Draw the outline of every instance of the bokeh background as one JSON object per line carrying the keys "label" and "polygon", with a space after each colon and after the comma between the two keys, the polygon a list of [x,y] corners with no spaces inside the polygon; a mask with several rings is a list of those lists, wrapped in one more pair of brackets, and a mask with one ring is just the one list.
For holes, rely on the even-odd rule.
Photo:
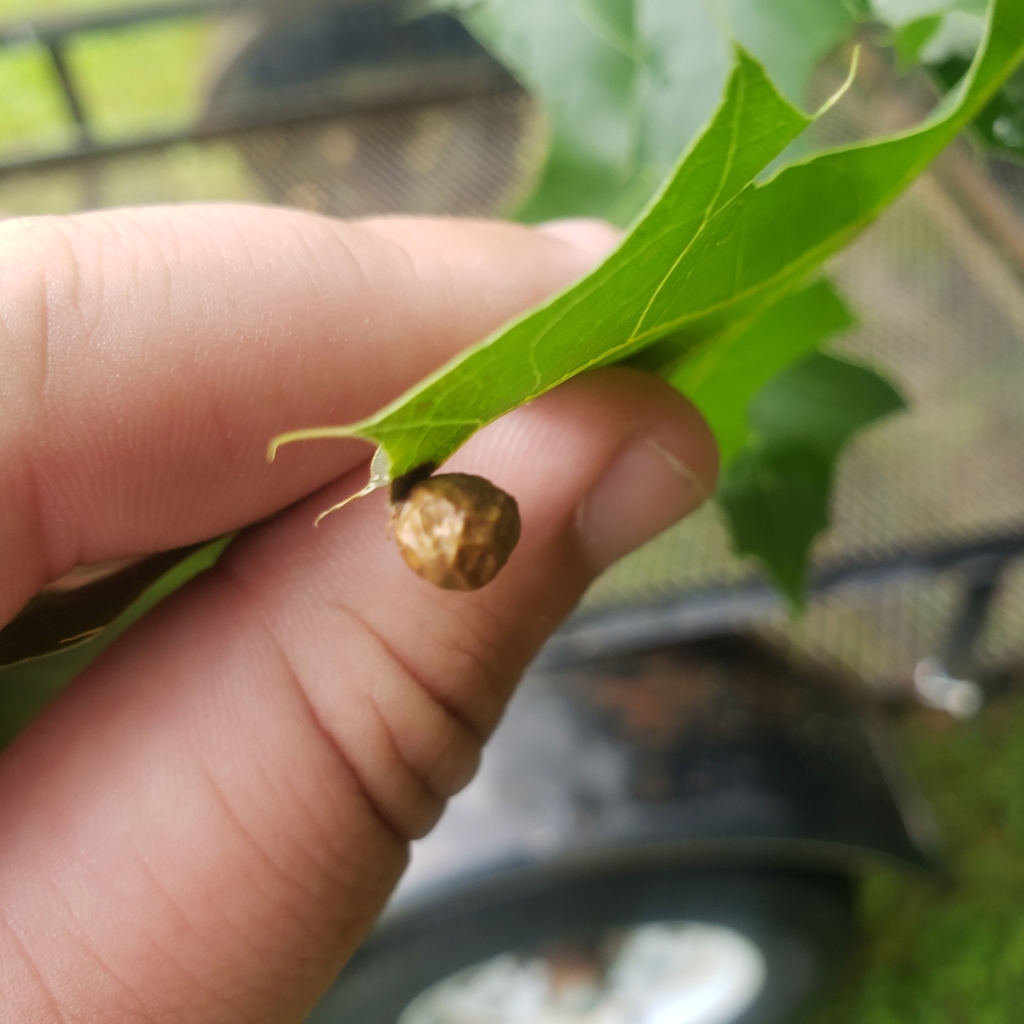
{"label": "bokeh background", "polygon": [[[862,936],[851,958],[807,1017],[816,1024],[1000,1024],[1024,1017],[1024,735],[1024,570],[1010,571],[982,643],[981,659],[989,678],[989,700],[980,715],[966,722],[917,706],[909,691],[912,665],[934,650],[956,600],[957,578],[943,578],[827,599],[794,624],[777,612],[758,628],[861,676],[892,716],[912,770],[932,807],[944,839],[950,877],[934,882],[882,871],[868,875],[858,895]],[[914,401],[914,412],[860,436],[840,472],[837,528],[818,551],[819,557],[898,546],[902,527],[932,523],[934,536],[1024,524],[1024,302],[1019,272],[928,177],[832,269],[862,315],[861,327],[841,341],[838,351],[882,365]],[[72,40],[64,56],[77,82],[95,140],[110,142],[183,130],[204,116],[216,79],[245,25],[216,15],[88,33]],[[173,200],[276,201],[346,213],[344,192],[328,195],[299,175],[277,183],[260,170],[286,158],[296,138],[263,139],[260,153],[230,140],[186,142],[83,173],[63,165],[0,176],[0,210],[10,214],[66,213],[90,206]],[[587,597],[590,608],[748,574],[749,566],[731,558],[717,513],[710,508],[614,569]],[[77,139],[50,56],[40,43],[28,38],[0,48],[0,160],[65,149]],[[303,142],[314,148],[322,179],[352,166],[353,138],[371,154],[400,152],[411,170],[430,174],[450,142],[444,112],[405,114],[363,114]],[[527,99],[511,93],[496,101],[465,100],[461,116],[505,125],[505,140],[486,138],[464,152],[466,174],[478,178],[497,152],[515,173],[494,182],[481,207],[510,211],[543,147],[543,133]],[[25,18],[114,9],[118,0],[0,0],[0,27]],[[856,115],[847,109],[820,129],[838,139],[857,134]],[[426,191],[417,198],[418,209],[452,209],[452,191]],[[901,486],[908,473],[916,474],[918,487]],[[874,485],[887,476],[900,486]]]}

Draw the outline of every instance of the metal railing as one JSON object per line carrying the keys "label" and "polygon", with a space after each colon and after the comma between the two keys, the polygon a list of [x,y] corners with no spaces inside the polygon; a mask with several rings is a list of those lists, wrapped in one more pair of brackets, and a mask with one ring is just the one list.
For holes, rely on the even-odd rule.
{"label": "metal railing", "polygon": [[[252,97],[249,103],[220,104],[206,110],[198,122],[176,131],[142,133],[126,139],[106,140],[96,138],[82,91],[67,57],[69,42],[78,36],[125,29],[147,24],[263,12],[268,0],[183,0],[179,3],[161,3],[90,13],[22,20],[0,25],[0,48],[32,44],[42,46],[48,54],[70,122],[77,128],[73,144],[56,151],[0,157],[0,174],[67,164],[84,157],[114,156],[244,131],[268,128],[303,120],[336,116],[383,105],[451,98],[513,88],[517,85],[505,69],[481,50],[430,61],[412,59],[405,67],[394,67],[368,89],[339,89],[323,82]],[[368,3],[350,10],[392,10],[391,5]]]}

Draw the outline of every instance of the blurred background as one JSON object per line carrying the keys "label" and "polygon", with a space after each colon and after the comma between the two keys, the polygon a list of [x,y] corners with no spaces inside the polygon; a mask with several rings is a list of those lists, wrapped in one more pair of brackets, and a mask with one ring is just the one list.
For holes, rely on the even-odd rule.
{"label": "blurred background", "polygon": [[[712,504],[608,571],[541,657],[481,778],[413,866],[435,889],[458,858],[476,808],[536,826],[525,792],[532,784],[512,767],[544,702],[555,692],[575,724],[611,700],[622,724],[646,693],[658,721],[679,719],[678,742],[696,722],[719,724],[739,709],[761,707],[731,666],[743,662],[755,676],[785,674],[844,695],[843,711],[809,702],[775,718],[781,740],[752,769],[766,775],[816,720],[883,722],[885,736],[863,727],[864,757],[881,766],[878,800],[899,810],[886,833],[829,831],[836,856],[809,855],[832,824],[778,828],[805,845],[746,847],[724,888],[745,893],[753,868],[765,869],[751,902],[791,885],[796,869],[856,880],[847,894],[821,896],[852,908],[853,938],[838,911],[806,941],[829,951],[805,992],[818,991],[812,1003],[771,1012],[742,1002],[687,1016],[600,1017],[592,997],[589,1009],[443,1011],[420,1001],[409,1021],[640,1020],[671,1024],[794,1019],[865,1024],[1014,1021],[1024,1005],[1024,754],[1024,389],[1024,177],[1012,151],[1024,145],[1024,125],[1016,142],[994,154],[960,142],[829,269],[861,321],[830,348],[885,370],[911,407],[858,435],[839,465],[831,529],[816,547],[809,608],[796,620],[753,565],[731,554],[720,514]],[[529,194],[543,164],[549,129],[539,105],[454,19],[441,15],[409,21],[384,4],[45,0],[0,0],[0,212],[24,216],[139,203],[220,200],[281,203],[343,216],[382,212],[511,216]],[[901,126],[921,113],[922,80],[901,70],[889,35],[868,24],[860,32],[866,51],[854,89],[815,129],[815,146],[841,143]],[[637,758],[642,730],[614,736],[635,775],[630,798],[665,815],[672,806],[711,820],[676,792],[659,794],[647,761]],[[667,677],[693,695],[697,662],[720,673],[721,709],[710,698],[681,714],[656,681]],[[523,960],[595,988],[593,963],[576,952]],[[610,798],[580,795],[573,782],[561,820],[606,817]],[[811,84],[811,98],[827,96],[848,63],[848,48],[825,58]],[[577,826],[571,837],[529,854],[547,867],[591,842]],[[704,873],[720,852],[697,854],[689,817],[677,864]],[[572,672],[596,663],[601,684],[581,699]],[[747,819],[700,835],[766,838]],[[824,803],[869,799],[844,788],[840,772]],[[685,647],[739,634],[756,647]],[[728,751],[754,757],[753,734],[740,731]],[[394,912],[430,901],[409,882],[409,901]],[[615,732],[599,714],[590,736]],[[671,765],[672,785],[696,769]],[[327,1007],[316,1020],[353,1019]],[[743,953],[721,955],[742,974]],[[348,984],[370,986],[370,967]],[[633,680],[623,695],[608,680]],[[727,792],[721,778],[702,792]],[[643,660],[670,649],[673,660]],[[1000,129],[1012,143],[1013,117]]]}

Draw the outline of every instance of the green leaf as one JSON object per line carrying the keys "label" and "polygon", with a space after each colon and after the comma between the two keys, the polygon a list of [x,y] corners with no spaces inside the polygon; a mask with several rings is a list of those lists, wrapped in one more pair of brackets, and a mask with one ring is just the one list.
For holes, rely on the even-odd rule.
{"label": "green leaf", "polygon": [[741,51],[721,108],[681,162],[673,178],[616,251],[586,278],[460,355],[374,416],[354,425],[298,431],[276,439],[273,445],[312,437],[359,436],[381,444],[389,459],[392,479],[428,462],[440,464],[481,426],[586,369],[620,361],[673,334],[676,351],[693,353],[693,359],[712,359],[720,346],[731,346],[737,323],[747,324],[801,283],[822,261],[846,244],[893,200],[994,93],[1024,54],[1024,6],[1017,0],[995,0],[988,38],[958,99],[916,129],[888,139],[832,151],[785,169],[762,185],[752,179],[810,120],[781,98],[755,62]]}
{"label": "green leaf", "polygon": [[987,7],[986,0],[872,0],[871,5],[873,14],[876,19],[899,29],[926,17],[960,12],[984,17]]}
{"label": "green leaf", "polygon": [[425,463],[440,464],[481,426],[586,369],[617,362],[667,334],[678,307],[688,294],[685,284],[691,256],[715,222],[753,178],[806,127],[810,119],[779,96],[756,63],[740,51],[721,109],[681,162],[676,173],[646,215],[611,256],[582,281],[452,361],[393,404],[354,426],[297,431],[274,440],[271,450],[288,441],[325,436],[359,436],[376,441],[387,453],[392,480]]}
{"label": "green leaf", "polygon": [[766,183],[748,187],[712,221],[697,244],[687,254],[687,274],[679,275],[681,289],[670,293],[662,292],[649,317],[665,330],[685,329],[692,334],[708,336],[795,286],[807,273],[843,246],[882,212],[991,98],[1024,55],[1024,5],[1014,0],[999,0],[995,3],[985,46],[980,51],[964,88],[920,127],[884,140],[856,145],[821,154],[787,168]]}
{"label": "green leaf", "polygon": [[607,209],[630,176],[634,144],[631,112],[636,61],[631,4],[628,0],[586,0],[572,4],[538,0],[497,0],[473,5],[459,14],[465,23],[535,94],[548,95],[561,83],[560,102],[548,108],[552,124],[552,144],[538,203],[535,216],[546,217],[551,210],[561,210],[563,215],[587,212],[591,206]]}
{"label": "green leaf", "polygon": [[776,583],[797,609],[802,605],[809,551],[814,537],[828,525],[828,500],[832,477],[830,464],[812,448],[781,444],[748,449],[738,456],[720,479],[716,498],[726,513],[734,545],[738,552],[752,554],[762,559]]}
{"label": "green leaf", "polygon": [[984,15],[985,0],[859,0],[707,0],[681,3],[670,0],[436,0],[428,6],[453,12],[543,102],[551,123],[550,151],[533,195],[518,213],[527,222],[572,215],[600,215],[623,225],[639,210],[674,163],[676,157],[718,104],[729,65],[729,43],[735,41],[760,62],[780,93],[798,106],[805,101],[811,75],[817,63],[871,16],[898,28],[895,40],[902,65],[910,64],[936,30],[962,14]]}
{"label": "green leaf", "polygon": [[722,474],[716,498],[726,513],[737,550],[760,557],[795,606],[802,603],[809,550],[816,535],[828,525],[828,501],[834,466],[842,448],[859,428],[905,407],[901,396],[872,370],[818,352],[783,370],[757,394],[748,409],[750,441]]}
{"label": "green leaf", "polygon": [[[187,549],[190,553],[175,564],[170,556],[184,554],[176,551],[147,562],[149,583],[93,637],[70,647],[63,646],[48,654],[0,667],[0,749],[4,746],[71,680],[131,625],[167,596],[215,563],[232,538],[227,536],[204,545]],[[162,572],[149,572],[156,565],[162,565]]]}
{"label": "green leaf", "polygon": [[691,399],[707,420],[715,435],[723,469],[735,458],[748,440],[747,407],[754,395],[790,362],[817,349],[826,339],[853,325],[854,319],[827,281],[822,280],[783,298],[750,325],[743,325],[730,337],[717,339],[703,351],[696,351],[675,369],[669,368],[664,374],[670,382]]}
{"label": "green leaf", "polygon": [[[944,92],[955,89],[968,71],[981,33],[980,15],[984,14],[984,5],[978,0],[959,0],[940,17],[927,18],[907,24],[895,35],[895,46],[902,62],[907,57],[924,61],[932,77]],[[984,147],[1004,157],[1024,159],[1024,69],[1010,76],[974,119],[972,125],[975,138]],[[939,22],[939,27],[923,40],[916,39],[930,22]],[[913,36],[918,49],[913,55],[901,53],[902,48],[911,45],[906,39]]]}
{"label": "green leaf", "polygon": [[929,15],[908,23],[895,32],[893,42],[900,70],[905,71],[915,64],[919,62],[921,51],[932,38],[940,27],[943,20],[940,15]]}
{"label": "green leaf", "polygon": [[705,2],[674,2],[670,0],[480,0],[468,4],[453,0],[438,0],[432,6],[456,13],[474,34],[543,102],[551,123],[550,151],[535,192],[518,214],[526,222],[571,215],[599,215],[621,224],[628,222],[654,192],[685,147],[718,105],[730,66],[730,42],[736,40],[761,63],[781,93],[796,105],[804,101],[811,69],[869,13],[853,0],[709,0]]}
{"label": "green leaf", "polygon": [[544,104],[551,123],[551,147],[539,185],[519,215],[526,222],[570,215],[601,215],[622,224],[630,220],[657,188],[691,137],[718,105],[730,64],[730,49],[705,3],[666,3],[661,0],[484,0],[467,5],[445,2],[434,5],[456,12],[469,28]]}
{"label": "green leaf", "polygon": [[865,4],[841,0],[719,0],[735,39],[761,63],[777,88],[795,104],[804,102],[810,76],[818,62],[843,40],[848,38],[858,23],[868,19],[870,12]]}
{"label": "green leaf", "polygon": [[[973,121],[972,126],[985,147],[1001,155],[1024,159],[1024,69],[1019,69],[1007,81]],[[945,89],[954,88],[966,72],[969,65],[968,59],[953,56],[929,68]]]}
{"label": "green leaf", "polygon": [[748,422],[755,444],[799,444],[813,449],[826,460],[834,460],[852,435],[863,426],[905,407],[905,402],[896,390],[872,369],[821,353],[815,353],[786,368],[760,390],[748,407]]}
{"label": "green leaf", "polygon": [[[673,380],[686,381],[699,362],[710,368],[699,384],[707,393],[725,396],[732,379],[727,356],[738,338],[788,295],[798,290],[822,262],[849,242],[907,187],[928,162],[987,104],[1024,55],[1024,5],[1018,0],[994,0],[984,42],[965,81],[921,126],[892,137],[823,153],[787,168],[761,184],[755,177],[810,120],[780,97],[757,63],[740,50],[721,108],[680,163],[669,183],[615,252],[586,278],[453,360],[377,414],[355,425],[296,431],[273,440],[270,451],[289,441],[322,437],[359,436],[380,444],[391,480],[427,464],[439,465],[481,426],[584,370],[627,360],[651,345],[655,366],[668,365]],[[786,564],[789,548],[762,545],[757,552],[772,566]],[[722,397],[703,403],[709,417],[735,425],[735,407],[718,412],[715,401],[733,402]],[[796,576],[780,568],[779,577],[791,587]],[[827,466],[806,479],[827,480]]]}
{"label": "green leaf", "polygon": [[46,590],[36,597],[0,630],[0,667],[70,649],[98,637],[160,579],[170,573],[181,563],[191,564],[197,552],[206,549],[208,545],[193,545],[185,548],[155,554],[120,571],[73,589]]}

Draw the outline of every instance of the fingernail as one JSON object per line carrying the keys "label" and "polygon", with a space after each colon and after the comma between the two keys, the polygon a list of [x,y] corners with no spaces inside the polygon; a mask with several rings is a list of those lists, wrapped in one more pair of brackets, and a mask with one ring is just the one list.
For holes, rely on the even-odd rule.
{"label": "fingernail", "polygon": [[576,523],[581,544],[595,571],[599,571],[656,535],[701,504],[708,497],[706,487],[692,470],[647,434],[639,434],[616,457],[578,507]]}

